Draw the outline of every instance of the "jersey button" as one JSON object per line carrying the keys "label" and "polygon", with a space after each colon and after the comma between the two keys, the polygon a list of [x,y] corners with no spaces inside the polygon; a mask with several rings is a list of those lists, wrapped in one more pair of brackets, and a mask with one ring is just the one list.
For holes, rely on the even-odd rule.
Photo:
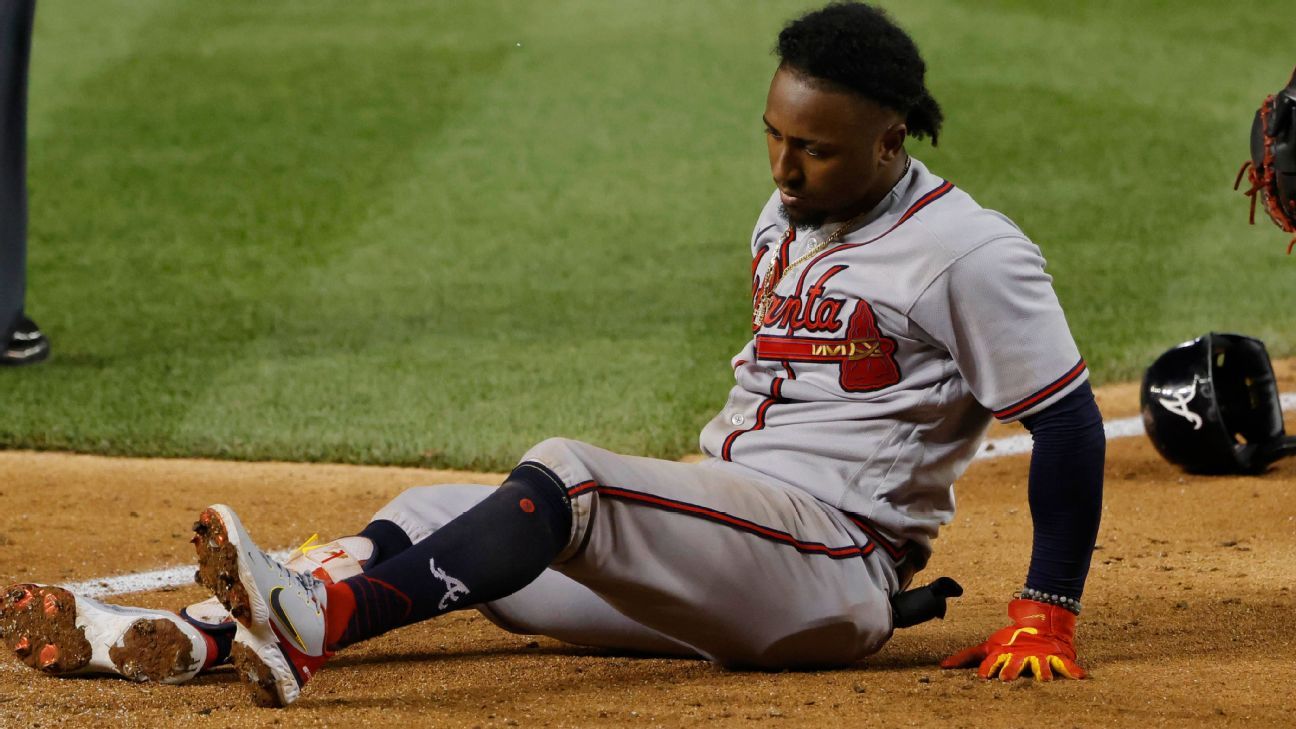
{"label": "jersey button", "polygon": [[734,414],[731,418],[731,423],[736,426],[740,426],[744,424],[745,420],[745,416],[742,414]]}

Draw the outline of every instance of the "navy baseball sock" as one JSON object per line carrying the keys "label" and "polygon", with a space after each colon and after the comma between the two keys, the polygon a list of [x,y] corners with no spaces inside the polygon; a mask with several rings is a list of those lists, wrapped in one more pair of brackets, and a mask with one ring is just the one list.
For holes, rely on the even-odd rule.
{"label": "navy baseball sock", "polygon": [[393,522],[386,520],[375,520],[367,525],[357,536],[366,538],[373,544],[373,552],[365,562],[364,569],[369,570],[401,553],[412,545],[411,539],[403,529]]}
{"label": "navy baseball sock", "polygon": [[231,620],[225,623],[213,624],[190,617],[185,609],[178,614],[186,622],[201,633],[207,646],[207,654],[201,669],[204,671],[227,663],[231,652],[237,624]]}
{"label": "navy baseball sock", "polygon": [[564,485],[549,469],[534,462],[520,464],[494,493],[423,540],[358,576],[328,586],[327,644],[334,650],[443,613],[502,598],[525,587],[541,574],[568,543],[572,516]]}

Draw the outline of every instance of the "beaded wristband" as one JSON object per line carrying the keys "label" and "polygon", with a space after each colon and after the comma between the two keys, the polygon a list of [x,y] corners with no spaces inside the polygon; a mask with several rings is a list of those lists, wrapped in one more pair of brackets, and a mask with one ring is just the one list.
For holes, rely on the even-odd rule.
{"label": "beaded wristband", "polygon": [[1069,597],[1046,593],[1028,587],[1024,587],[1014,596],[1061,607],[1078,616],[1082,607],[1080,601]]}

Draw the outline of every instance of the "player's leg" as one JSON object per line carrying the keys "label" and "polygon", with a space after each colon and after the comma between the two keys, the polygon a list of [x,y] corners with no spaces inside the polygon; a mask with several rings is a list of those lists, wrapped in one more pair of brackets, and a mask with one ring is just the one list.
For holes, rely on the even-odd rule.
{"label": "player's leg", "polygon": [[[892,564],[869,558],[869,540],[842,516],[800,492],[716,468],[625,457],[569,441],[552,440],[533,450],[500,488],[426,538],[362,575],[328,586],[286,570],[256,547],[231,509],[217,505],[204,512],[199,530],[200,577],[241,622],[234,658],[263,701],[280,705],[295,700],[300,688],[335,649],[448,611],[498,599],[526,587],[553,562],[633,619],[668,635],[727,665],[775,667],[840,664],[877,649],[891,633],[888,596],[897,587]],[[641,492],[605,485],[617,482],[643,484]]]}
{"label": "player's leg", "polygon": [[0,4],[0,362],[6,361],[11,334],[21,322],[25,293],[27,202],[26,181],[26,113],[28,74],[32,28],[35,6],[34,0],[12,0]]}
{"label": "player's leg", "polygon": [[[553,570],[546,570],[527,586],[501,599],[475,605],[480,612],[499,627],[513,633],[545,636],[578,645],[674,656],[696,656],[690,648],[628,618],[610,606],[586,587]],[[410,487],[379,509],[359,534],[314,549],[313,554],[343,546],[351,559],[344,565],[356,564],[355,557],[369,570],[428,537],[494,492],[499,486],[465,484]],[[322,574],[317,570],[308,570],[326,582],[339,580],[359,573],[358,565],[353,571]],[[209,601],[227,618],[227,614],[212,597]],[[290,562],[284,566],[302,572],[299,565]],[[337,564],[326,559],[322,566],[331,567]]]}
{"label": "player's leg", "polygon": [[542,468],[523,463],[499,488],[426,538],[362,574],[332,585],[286,569],[256,546],[231,508],[219,504],[206,509],[196,525],[199,581],[213,591],[240,624],[232,653],[240,677],[248,681],[258,702],[280,706],[295,700],[301,687],[335,649],[449,611],[505,597],[532,583],[570,542],[572,519],[567,497],[560,483]]}
{"label": "player's leg", "polygon": [[[340,647],[459,608],[475,606],[510,630],[539,633],[575,643],[676,655],[698,655],[693,649],[631,620],[588,589],[546,568],[571,541],[571,510],[563,486],[553,473],[533,463],[522,463],[502,486],[492,489],[469,509],[451,519],[451,498],[437,498],[440,486],[409,493],[401,500],[409,506],[380,511],[380,519],[408,525],[414,545],[396,557],[329,591],[332,626],[328,645]],[[413,516],[399,512],[420,510],[424,512]]]}
{"label": "player's leg", "polygon": [[[179,612],[107,604],[51,585],[24,584],[9,586],[0,597],[0,638],[20,662],[49,674],[64,676],[91,674],[118,675],[134,680],[179,683],[227,662],[236,626],[229,613],[214,597],[186,607]],[[486,617],[510,632],[545,635],[576,644],[675,655],[690,655],[689,649],[623,616],[583,586],[549,569],[524,589],[500,601],[476,606]],[[395,555],[426,537],[489,495],[496,486],[447,485],[408,489],[383,507],[358,535],[318,544],[313,536],[287,559],[285,566],[292,571],[310,573],[326,583],[348,578]]]}
{"label": "player's leg", "polygon": [[[501,599],[476,605],[480,612],[498,626],[513,633],[548,636],[572,644],[675,656],[695,656],[696,651],[623,615],[586,587],[552,569],[545,571],[527,586]],[[498,487],[479,485],[441,485],[407,489],[378,511],[366,531],[385,523],[397,525],[411,543],[419,542],[487,497]]]}

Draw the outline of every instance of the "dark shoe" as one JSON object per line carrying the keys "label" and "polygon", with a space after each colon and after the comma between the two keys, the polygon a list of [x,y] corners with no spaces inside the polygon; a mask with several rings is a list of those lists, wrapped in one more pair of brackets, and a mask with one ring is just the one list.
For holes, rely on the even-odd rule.
{"label": "dark shoe", "polygon": [[8,341],[0,352],[0,366],[17,366],[38,363],[48,358],[51,350],[49,341],[38,328],[34,322],[25,316],[20,322]]}

